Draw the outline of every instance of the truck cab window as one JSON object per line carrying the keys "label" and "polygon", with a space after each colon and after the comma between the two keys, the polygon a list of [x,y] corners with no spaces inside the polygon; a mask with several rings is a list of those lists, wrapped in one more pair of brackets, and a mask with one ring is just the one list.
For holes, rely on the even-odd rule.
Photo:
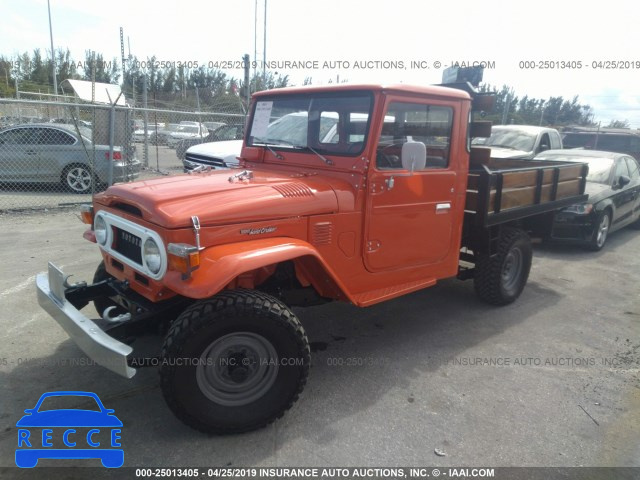
{"label": "truck cab window", "polygon": [[401,169],[401,153],[403,144],[409,142],[421,142],[426,145],[427,153],[427,161],[424,169],[447,168],[449,164],[450,147],[453,112],[452,108],[432,105],[400,102],[392,102],[389,106],[385,116],[381,133],[376,150],[376,165],[378,169]]}

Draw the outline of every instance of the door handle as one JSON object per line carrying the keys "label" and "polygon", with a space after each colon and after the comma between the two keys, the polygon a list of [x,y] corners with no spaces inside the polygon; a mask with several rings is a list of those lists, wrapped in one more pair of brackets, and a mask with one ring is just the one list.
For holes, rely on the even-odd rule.
{"label": "door handle", "polygon": [[436,213],[443,213],[451,209],[451,205],[448,201],[447,203],[442,203],[436,204]]}

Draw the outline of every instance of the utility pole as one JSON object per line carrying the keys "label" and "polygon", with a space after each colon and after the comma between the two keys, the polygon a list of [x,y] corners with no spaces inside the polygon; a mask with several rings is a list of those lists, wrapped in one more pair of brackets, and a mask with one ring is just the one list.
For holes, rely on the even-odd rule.
{"label": "utility pole", "polygon": [[266,83],[266,56],[267,34],[267,0],[264,0],[264,19],[263,52],[263,83]]}
{"label": "utility pole", "polygon": [[254,86],[254,91],[257,91],[257,76],[256,78],[257,70],[257,4],[258,0],[254,0],[254,56],[253,56],[255,64],[254,63],[253,73],[255,85]]}
{"label": "utility pole", "polygon": [[56,96],[58,92],[57,85],[57,79],[56,68],[55,55],[53,39],[52,28],[51,13],[50,4],[50,0],[47,0],[48,8],[48,13],[50,32],[51,53],[52,61],[53,78],[54,88],[54,93]]}
{"label": "utility pole", "polygon": [[503,112],[502,121],[502,125],[506,125],[507,124],[509,109],[510,111],[510,105],[512,100],[513,92],[512,90],[509,90],[505,103],[505,106]]}
{"label": "utility pole", "polygon": [[543,121],[544,109],[544,102],[545,104],[544,100],[541,105],[541,113],[540,117],[539,126],[541,126]]}

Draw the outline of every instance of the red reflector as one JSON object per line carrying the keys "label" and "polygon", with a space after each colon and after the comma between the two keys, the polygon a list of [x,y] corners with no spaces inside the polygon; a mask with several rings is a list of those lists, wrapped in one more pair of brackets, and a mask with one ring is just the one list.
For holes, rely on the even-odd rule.
{"label": "red reflector", "polygon": [[[113,160],[121,160],[122,158],[122,153],[119,151],[114,151],[113,154]],[[108,152],[105,152],[105,158],[108,160],[110,157],[110,152],[106,151]]]}

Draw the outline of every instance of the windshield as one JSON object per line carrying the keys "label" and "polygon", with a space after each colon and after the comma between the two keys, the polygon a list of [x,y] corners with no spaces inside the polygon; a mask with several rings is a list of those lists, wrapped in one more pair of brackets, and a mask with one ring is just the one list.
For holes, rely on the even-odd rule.
{"label": "windshield", "polygon": [[613,163],[613,159],[601,158],[593,158],[588,160],[589,170],[587,178],[587,182],[591,182],[605,184],[609,184],[609,180]]}
{"label": "windshield", "polygon": [[525,131],[514,129],[500,129],[493,127],[491,136],[488,138],[474,138],[471,144],[478,145],[492,146],[500,148],[504,148],[529,152],[533,151],[536,138],[536,134],[530,133]]}
{"label": "windshield", "polygon": [[185,125],[179,125],[176,131],[178,132],[187,133],[198,133],[199,131],[198,127],[197,126]]}
{"label": "windshield", "polygon": [[372,106],[372,96],[366,93],[350,92],[338,94],[318,94],[272,97],[268,100],[260,100],[256,102],[248,136],[248,145],[257,146],[265,145],[274,148],[308,150],[325,154],[356,156],[360,154],[364,148],[369,128],[369,119]]}

